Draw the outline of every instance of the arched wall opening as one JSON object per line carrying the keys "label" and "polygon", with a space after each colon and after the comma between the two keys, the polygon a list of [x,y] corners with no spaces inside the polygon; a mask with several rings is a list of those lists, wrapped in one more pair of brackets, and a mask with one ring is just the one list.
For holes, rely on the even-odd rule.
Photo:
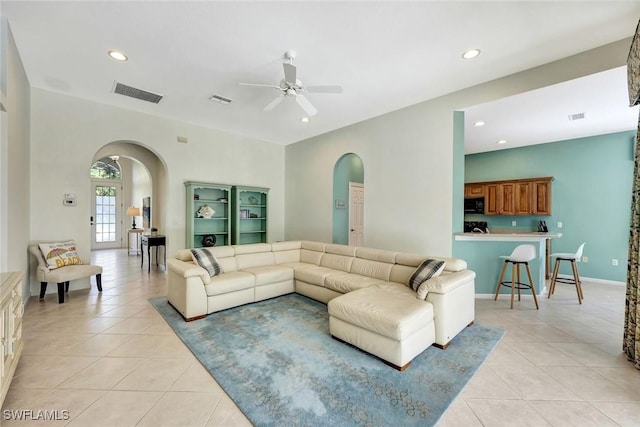
{"label": "arched wall opening", "polygon": [[333,243],[342,244],[348,244],[349,240],[349,182],[355,183],[364,184],[364,166],[361,158],[357,155],[353,153],[348,153],[341,156],[337,161],[334,167],[333,180]]}
{"label": "arched wall opening", "polygon": [[[126,172],[124,177],[121,202],[123,207],[122,228],[124,234],[131,225],[131,218],[123,214],[129,206],[140,207],[143,217],[135,219],[139,227],[149,228],[154,227],[161,231],[166,228],[166,212],[167,176],[167,170],[165,162],[154,152],[136,141],[115,141],[105,145],[94,154],[92,164],[104,157],[119,156],[118,161]],[[149,205],[150,218],[145,218],[145,213],[143,205],[147,200]],[[127,243],[127,236],[122,234],[122,242]]]}

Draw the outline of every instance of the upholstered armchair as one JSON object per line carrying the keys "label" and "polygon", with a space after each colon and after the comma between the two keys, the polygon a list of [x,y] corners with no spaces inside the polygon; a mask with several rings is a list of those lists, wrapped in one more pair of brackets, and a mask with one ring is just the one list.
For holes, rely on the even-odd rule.
{"label": "upholstered armchair", "polygon": [[[75,251],[75,244],[72,240],[61,243],[44,243],[30,246],[29,251],[34,255],[38,262],[36,273],[37,280],[41,283],[39,298],[43,301],[48,282],[55,282],[58,286],[58,297],[59,303],[64,303],[64,293],[69,291],[69,281],[80,279],[94,275],[96,276],[96,284],[99,291],[102,292],[102,285],[101,281],[102,267],[100,266],[87,264],[82,262]],[[41,247],[45,247],[46,256]]]}

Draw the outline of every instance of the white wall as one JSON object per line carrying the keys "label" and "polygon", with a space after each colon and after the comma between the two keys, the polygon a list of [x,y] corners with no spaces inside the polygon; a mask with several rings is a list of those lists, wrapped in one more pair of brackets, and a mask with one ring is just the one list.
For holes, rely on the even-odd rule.
{"label": "white wall", "polygon": [[[6,112],[0,113],[0,238],[0,271],[23,271],[28,279],[29,267],[28,245],[29,241],[29,219],[30,203],[28,195],[30,178],[29,170],[30,130],[30,86],[9,26],[5,18],[0,18],[0,45],[2,61],[0,69],[2,80],[6,82]],[[29,281],[25,280],[25,290]]]}
{"label": "white wall", "polygon": [[[141,163],[137,161],[132,161],[132,176],[131,199],[128,205],[138,207],[142,210],[142,202],[144,197],[152,197],[152,186],[150,174],[146,167]],[[143,222],[141,217],[136,219],[139,228],[142,228]]]}
{"label": "white wall", "polygon": [[[269,235],[272,240],[282,240],[284,236],[284,147],[197,126],[93,102],[39,89],[33,88],[31,102],[31,172],[30,196],[32,207],[30,240],[75,238],[83,258],[89,256],[89,241],[90,182],[88,172],[96,153],[107,156],[109,147],[101,150],[104,145],[117,141],[135,142],[156,154],[167,171],[159,176],[160,184],[154,195],[159,204],[153,207],[154,224],[167,236],[167,252],[169,256],[185,245],[185,190],[183,181],[191,180],[270,187],[270,212]],[[74,208],[62,206],[62,195],[70,192],[77,194],[77,204]],[[189,144],[183,144],[176,141],[177,135],[189,137]]]}
{"label": "white wall", "polygon": [[[335,163],[343,154],[351,152],[361,157],[364,165],[365,199],[365,246],[446,256],[452,254],[453,200],[463,198],[463,179],[452,179],[464,173],[463,167],[454,168],[453,147],[453,117],[456,110],[620,66],[625,63],[631,40],[626,39],[590,51],[457,92],[359,123],[286,147],[286,239],[332,240],[332,174]],[[458,156],[463,156],[463,151],[457,150]]]}

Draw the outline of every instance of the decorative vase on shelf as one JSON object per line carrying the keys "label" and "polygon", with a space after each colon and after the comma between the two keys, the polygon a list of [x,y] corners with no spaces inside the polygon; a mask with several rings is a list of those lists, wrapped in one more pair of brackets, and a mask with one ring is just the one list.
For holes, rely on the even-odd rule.
{"label": "decorative vase on shelf", "polygon": [[207,205],[204,205],[199,208],[197,212],[198,218],[206,218],[208,219],[213,217],[215,213],[215,210]]}

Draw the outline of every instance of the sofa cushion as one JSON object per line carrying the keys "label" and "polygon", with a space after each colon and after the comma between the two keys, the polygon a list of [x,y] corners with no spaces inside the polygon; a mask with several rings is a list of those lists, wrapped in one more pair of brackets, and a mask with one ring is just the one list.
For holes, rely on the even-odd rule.
{"label": "sofa cushion", "polygon": [[216,258],[212,253],[207,250],[201,249],[191,249],[191,253],[193,261],[206,270],[210,277],[219,275],[225,272]]}
{"label": "sofa cushion", "polygon": [[340,255],[348,256],[349,257],[353,257],[356,255],[356,251],[357,247],[337,244],[327,244],[324,249],[325,253]]}
{"label": "sofa cushion", "polygon": [[223,294],[244,289],[255,287],[255,275],[247,272],[236,271],[234,272],[226,272],[225,274],[211,278],[211,282],[204,287],[208,296]]}
{"label": "sofa cushion", "polygon": [[433,321],[433,307],[431,303],[416,298],[415,293],[405,286],[394,284],[380,284],[354,291],[332,299],[328,304],[329,315],[365,329],[396,340],[403,340]]}
{"label": "sofa cushion", "polygon": [[301,244],[301,248],[313,251],[320,252],[324,252],[324,249],[326,245],[327,244],[319,242],[311,241],[302,241]]}
{"label": "sofa cushion", "polygon": [[392,264],[364,259],[358,258],[354,258],[351,267],[350,272],[364,276],[367,276],[386,281],[388,281],[391,273]]}
{"label": "sofa cushion", "polygon": [[47,266],[50,270],[70,265],[77,265],[82,264],[81,260],[76,250],[76,246],[75,241],[69,239],[69,241],[54,243],[40,243],[39,247],[46,262]]}
{"label": "sofa cushion", "polygon": [[356,251],[356,256],[359,258],[393,264],[395,263],[396,252],[389,251],[377,249],[358,247]]}
{"label": "sofa cushion", "polygon": [[330,275],[325,278],[325,287],[332,290],[342,293],[346,293],[374,285],[387,283],[383,280],[357,274],[347,273],[338,274]]}
{"label": "sofa cushion", "polygon": [[259,286],[282,282],[288,280],[293,280],[294,276],[294,272],[292,268],[278,265],[271,266],[267,266],[251,268],[242,271],[251,273],[255,275],[255,285]]}
{"label": "sofa cushion", "polygon": [[427,280],[433,277],[437,277],[444,269],[445,265],[445,262],[431,259],[426,259],[417,267],[415,271],[409,279],[407,283],[408,286],[415,291],[417,291],[420,285]]}
{"label": "sofa cushion", "polygon": [[271,245],[267,243],[254,243],[256,244],[234,245],[233,247],[235,251],[235,255],[244,254],[249,254],[265,252],[271,252]]}
{"label": "sofa cushion", "polygon": [[342,271],[320,266],[309,266],[311,267],[296,269],[294,275],[295,279],[314,285],[321,286],[325,286],[325,278],[331,275],[345,273]]}
{"label": "sofa cushion", "polygon": [[316,267],[316,265],[302,262],[288,262],[286,263],[277,264],[284,267],[288,267],[294,270],[294,271],[299,269],[311,267]]}
{"label": "sofa cushion", "polygon": [[299,250],[301,247],[301,241],[279,241],[281,242],[277,242],[271,243],[272,251],[275,252],[280,251]]}
{"label": "sofa cushion", "polygon": [[340,270],[345,272],[349,272],[354,258],[349,256],[340,255],[332,254],[325,253],[322,257],[320,261],[320,266],[325,267],[336,270]]}
{"label": "sofa cushion", "polygon": [[300,261],[306,263],[314,265],[319,265],[322,257],[324,253],[316,251],[305,249],[300,249]]}
{"label": "sofa cushion", "polygon": [[393,282],[406,284],[411,276],[415,272],[416,266],[412,267],[403,265],[396,264],[392,266],[390,275],[389,282]]}
{"label": "sofa cushion", "polygon": [[211,247],[203,248],[208,251],[212,254],[218,259],[225,257],[232,257],[236,255],[235,248],[232,246],[213,246],[215,247]]}
{"label": "sofa cushion", "polygon": [[267,252],[263,252],[236,255],[236,259],[238,270],[245,270],[250,268],[266,266],[275,264],[275,258],[273,253],[271,251]]}

